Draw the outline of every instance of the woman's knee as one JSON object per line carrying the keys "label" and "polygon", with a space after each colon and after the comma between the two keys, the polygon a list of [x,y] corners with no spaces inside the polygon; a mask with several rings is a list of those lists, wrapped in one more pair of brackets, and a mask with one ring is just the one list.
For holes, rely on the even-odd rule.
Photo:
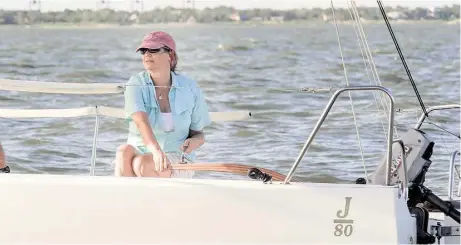
{"label": "woman's knee", "polygon": [[115,169],[115,174],[118,176],[134,176],[133,172],[132,161],[136,154],[135,151],[134,147],[128,144],[125,144],[118,147],[116,152]]}
{"label": "woman's knee", "polygon": [[133,170],[136,175],[141,177],[142,176],[143,176],[144,169],[149,162],[149,157],[145,154],[143,155],[139,155],[133,158]]}
{"label": "woman's knee", "polygon": [[143,154],[145,155],[140,155],[135,157],[133,161],[133,171],[137,177],[170,177],[171,175],[171,170],[165,170],[162,172],[157,172],[155,169],[154,163],[151,154]]}
{"label": "woman's knee", "polygon": [[123,156],[128,155],[134,155],[135,153],[135,149],[132,145],[128,144],[123,144],[117,148],[117,153],[115,154]]}

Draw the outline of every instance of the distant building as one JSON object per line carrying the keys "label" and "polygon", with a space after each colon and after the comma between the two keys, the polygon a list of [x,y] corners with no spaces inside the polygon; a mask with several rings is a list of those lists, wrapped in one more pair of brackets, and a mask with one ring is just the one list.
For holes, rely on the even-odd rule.
{"label": "distant building", "polygon": [[244,21],[248,20],[248,17],[245,15],[238,12],[234,12],[234,13],[230,15],[230,19],[233,21],[237,22]]}
{"label": "distant building", "polygon": [[283,23],[285,18],[284,16],[274,16],[270,17],[270,20],[273,21],[281,23]]}
{"label": "distant building", "polygon": [[139,16],[136,14],[134,13],[130,15],[129,20],[130,23],[139,24],[140,20]]}
{"label": "distant building", "polygon": [[401,12],[393,11],[394,12],[389,12],[387,15],[389,19],[397,20],[402,19],[406,18],[405,17],[405,14]]}
{"label": "distant building", "polygon": [[428,9],[428,17],[436,18],[434,17],[436,17],[435,14],[435,9],[436,8],[432,7]]}
{"label": "distant building", "polygon": [[239,22],[241,21],[241,17],[239,13],[237,12],[233,12],[235,13],[231,14],[230,19],[233,21]]}
{"label": "distant building", "polygon": [[10,13],[6,14],[3,14],[3,17],[0,16],[0,24],[4,24],[8,25],[12,24],[16,24],[16,21],[14,16]]}
{"label": "distant building", "polygon": [[178,16],[182,14],[182,10],[175,9],[175,10],[170,11],[169,13],[173,15]]}
{"label": "distant building", "polygon": [[187,20],[186,23],[190,24],[194,24],[198,22],[197,21],[195,17],[194,16],[190,16]]}

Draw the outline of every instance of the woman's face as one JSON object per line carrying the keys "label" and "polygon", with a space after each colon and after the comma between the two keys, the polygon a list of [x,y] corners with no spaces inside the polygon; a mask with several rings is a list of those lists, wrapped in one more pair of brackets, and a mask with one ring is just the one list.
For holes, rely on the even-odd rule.
{"label": "woman's face", "polygon": [[142,49],[140,50],[142,55],[142,61],[145,69],[154,72],[169,72],[170,70],[171,59],[169,54],[169,50],[166,48],[160,48],[158,49]]}

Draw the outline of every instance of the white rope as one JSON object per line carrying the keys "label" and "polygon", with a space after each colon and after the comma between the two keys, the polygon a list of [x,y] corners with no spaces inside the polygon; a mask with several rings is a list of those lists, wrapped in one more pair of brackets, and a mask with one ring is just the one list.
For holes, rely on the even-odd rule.
{"label": "white rope", "polygon": [[[382,86],[378,72],[374,61],[372,53],[369,47],[366,35],[363,27],[360,21],[360,17],[355,1],[352,1],[353,9],[357,17],[358,29],[361,34],[363,42],[366,52],[370,66],[375,82],[376,85]],[[381,104],[383,108],[386,119],[389,120],[389,116],[386,112],[388,111],[388,103],[386,103],[388,98],[383,94],[381,92],[378,96],[380,97]],[[394,127],[394,131],[396,136],[398,137],[398,133],[395,126]],[[387,133],[387,130],[384,131]]]}
{"label": "white rope", "polygon": [[[368,44],[366,35],[362,25],[360,21],[360,16],[356,6],[355,1],[351,0],[350,2],[351,2],[352,9],[354,13],[361,39],[362,39],[365,50],[370,67],[376,85],[382,86],[382,84],[379,77],[375,63],[373,59],[372,53],[370,49]],[[389,116],[386,112],[389,110],[388,105],[386,102],[388,98],[383,94],[381,92],[378,96],[380,97],[381,105],[383,108],[384,112],[383,112],[387,120],[389,120]],[[398,137],[398,132],[395,124],[394,127],[395,136]],[[388,137],[386,130],[384,130],[384,135],[386,135],[386,141]]]}
{"label": "white rope", "polygon": [[[358,20],[357,16],[353,15],[351,11],[351,8],[349,0],[348,3],[348,11],[350,16],[353,21],[353,25],[356,36],[358,40],[359,47],[361,52],[362,58],[367,76],[368,78],[369,84],[372,85],[372,79],[370,78],[369,69],[367,65],[367,64],[371,63],[370,62],[366,60],[364,52],[365,48],[365,46],[363,43],[362,36],[359,34],[358,29]],[[379,104],[378,100],[377,95],[380,92],[374,91],[373,90],[373,95],[377,109],[380,110],[379,108]],[[388,141],[387,140],[388,137],[386,135],[387,132],[384,125],[384,121],[382,119],[381,124],[383,131],[384,140]],[[381,105],[383,106],[383,110],[386,110],[385,109],[381,100]],[[384,113],[386,118],[388,119],[388,118],[384,111]],[[375,78],[373,73],[372,72],[373,78]],[[370,64],[370,70],[372,69]],[[375,83],[376,85],[376,80]]]}
{"label": "white rope", "polygon": [[[356,117],[352,96],[350,91],[348,92],[349,96],[354,122],[357,134],[357,139],[359,146],[360,154],[361,152],[362,163],[364,170],[365,178],[367,184],[368,182],[368,176],[367,169],[365,163],[363,150],[362,145],[360,138],[360,135]],[[340,53],[342,61],[343,68],[347,86],[350,86],[348,79],[346,66],[345,63],[341,44],[340,37],[337,24],[333,2],[333,0],[331,0],[331,4],[333,17],[335,25],[335,28],[337,36]]]}
{"label": "white rope", "polygon": [[[72,117],[93,116],[100,115],[118,118],[125,118],[125,113],[123,109],[103,106],[96,106],[94,107],[89,107],[66,109],[0,109],[0,117],[5,118],[67,118]],[[251,118],[251,112],[245,111],[236,111],[232,112],[209,112],[212,121],[215,122],[233,121],[244,120]]]}
{"label": "white rope", "polygon": [[[375,84],[381,86],[381,82],[378,79],[379,77],[376,70],[374,69],[373,68],[373,64],[372,66],[373,60],[372,55],[368,45],[366,36],[364,32],[363,26],[361,24],[360,20],[360,16],[357,9],[356,8],[355,1],[350,0],[350,4],[351,4],[350,8],[351,8],[354,15],[355,22],[357,25],[357,29],[358,33],[356,32],[358,35],[360,39],[360,46],[362,50],[362,46],[363,44],[363,49],[365,52],[366,57],[366,61],[363,62],[368,62]],[[379,95],[381,102],[384,111],[387,111],[385,107],[387,106],[383,100],[384,94],[383,96]],[[371,79],[369,79],[371,85]],[[388,119],[387,116],[386,114],[386,118]],[[386,130],[383,131],[386,132]]]}
{"label": "white rope", "polygon": [[373,58],[372,53],[369,47],[366,35],[363,27],[360,21],[360,16],[356,6],[355,1],[351,1],[352,9],[354,13],[355,14],[359,32],[364,45],[367,56],[370,63],[371,70],[372,70],[375,81],[377,81],[377,85],[382,86]]}
{"label": "white rope", "polygon": [[123,93],[124,89],[124,85],[115,83],[76,83],[50,82],[30,81],[20,80],[0,79],[0,90],[13,91],[27,92],[48,93],[71,94],[116,94]]}

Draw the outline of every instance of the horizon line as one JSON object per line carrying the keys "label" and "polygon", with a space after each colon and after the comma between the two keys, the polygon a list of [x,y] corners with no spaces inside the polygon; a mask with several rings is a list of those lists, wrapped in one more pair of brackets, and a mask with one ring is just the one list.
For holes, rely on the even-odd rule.
{"label": "horizon line", "polygon": [[[277,0],[266,0],[262,1],[254,0],[216,0],[212,1],[208,0],[160,0],[154,1],[140,0],[135,2],[134,0],[106,0],[104,4],[99,0],[81,0],[77,1],[67,0],[38,0],[34,3],[30,0],[18,0],[14,1],[4,0],[0,0],[1,10],[6,11],[33,11],[40,10],[43,12],[54,12],[68,10],[90,10],[111,9],[117,11],[135,11],[140,9],[149,11],[158,8],[163,9],[169,7],[177,9],[188,9],[203,10],[206,8],[215,8],[221,6],[232,8],[239,10],[262,9],[278,10],[280,11],[298,9],[331,9],[331,1],[327,0],[284,0],[286,1],[283,5]],[[384,0],[382,2],[384,7],[390,7],[395,8],[397,6],[410,9],[423,8],[429,9],[443,7],[452,7],[460,4],[459,0],[426,1],[424,0]],[[350,1],[353,1],[357,7],[378,7],[377,0],[333,0],[333,8],[350,8]]]}
{"label": "horizon line", "polygon": [[[157,6],[153,8],[144,8],[143,12],[151,11],[159,8],[164,9],[169,7],[182,10],[184,9],[203,10],[207,8],[214,9],[214,8],[223,7],[233,8],[236,10],[243,10],[266,9],[280,11],[285,11],[305,9],[311,10],[315,9],[328,10],[332,7],[320,7],[316,6],[306,7],[284,8],[262,7],[240,8],[234,6],[228,5],[219,5],[210,7],[210,6],[199,8],[177,7],[179,6],[166,5],[168,6]],[[96,11],[100,10],[107,9],[118,11],[139,11],[139,8],[124,8],[102,7],[98,8],[98,7],[79,7],[75,8],[48,9],[41,9],[41,12],[62,12],[66,10],[72,10],[70,11],[81,10],[91,10]],[[413,10],[417,8],[429,9],[434,8],[441,8],[446,7],[461,6],[459,3],[452,3],[434,7],[412,6],[400,5],[398,4],[394,6],[383,6],[386,7],[390,7],[394,8],[399,7],[406,8],[410,10]],[[20,8],[22,9],[14,8],[0,8],[0,11],[36,11],[40,8]],[[377,6],[370,6],[356,5],[356,7],[375,8],[380,8]],[[346,9],[349,7],[338,7],[334,6],[335,9]]]}

